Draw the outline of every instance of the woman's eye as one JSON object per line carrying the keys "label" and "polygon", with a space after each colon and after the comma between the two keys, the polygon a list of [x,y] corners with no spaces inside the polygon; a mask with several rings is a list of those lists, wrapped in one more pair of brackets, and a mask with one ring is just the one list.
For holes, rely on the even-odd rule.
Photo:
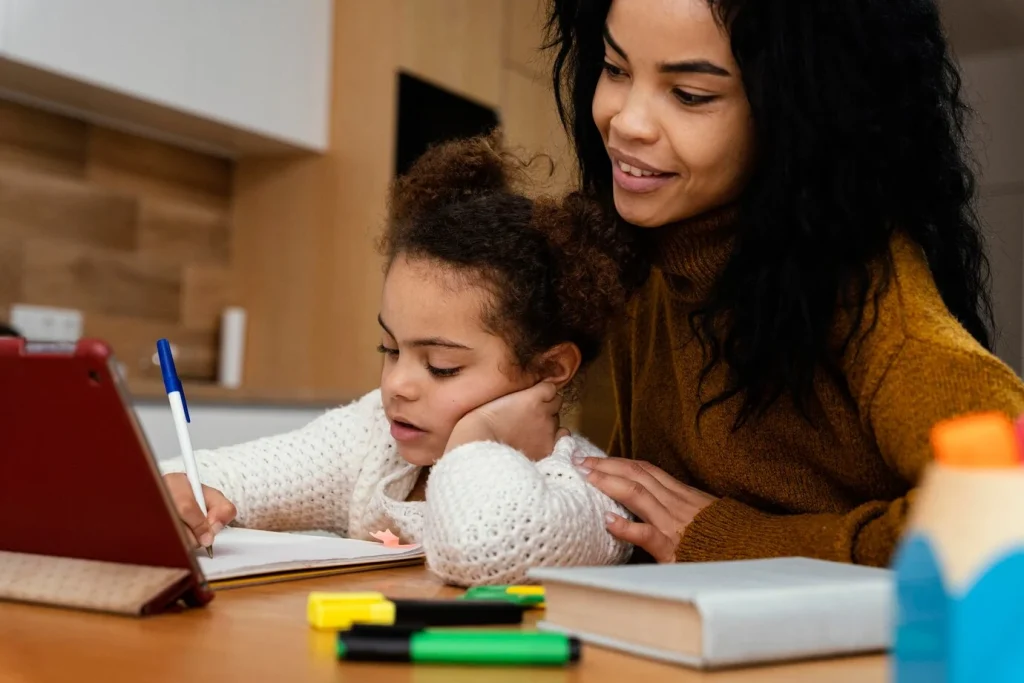
{"label": "woman's eye", "polygon": [[706,95],[698,95],[679,89],[677,89],[672,92],[678,100],[683,104],[687,106],[695,106],[707,103],[713,101],[717,97]]}
{"label": "woman's eye", "polygon": [[615,78],[625,76],[626,72],[622,69],[609,62],[605,61],[603,65],[603,70],[611,77]]}
{"label": "woman's eye", "polygon": [[427,368],[431,375],[438,378],[443,378],[452,377],[458,374],[461,369],[457,367],[453,368],[439,368],[428,364]]}
{"label": "woman's eye", "polygon": [[390,357],[397,357],[399,351],[395,348],[391,348],[382,344],[377,347],[377,352]]}

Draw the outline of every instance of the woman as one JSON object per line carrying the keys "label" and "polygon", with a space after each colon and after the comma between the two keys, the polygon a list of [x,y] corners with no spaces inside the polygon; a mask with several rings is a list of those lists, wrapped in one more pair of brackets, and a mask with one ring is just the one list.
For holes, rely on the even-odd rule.
{"label": "woman", "polygon": [[627,273],[640,282],[627,327],[611,347],[618,424],[610,459],[580,462],[590,481],[633,512],[638,520],[612,519],[608,530],[663,562],[796,555],[876,565],[889,563],[929,453],[929,430],[939,420],[974,410],[1024,413],[1024,385],[990,350],[991,311],[981,235],[971,205],[975,182],[965,159],[964,102],[934,0],[831,0],[822,3],[773,0],[554,0],[549,20],[559,111],[576,148],[583,190],[614,208],[647,257]]}

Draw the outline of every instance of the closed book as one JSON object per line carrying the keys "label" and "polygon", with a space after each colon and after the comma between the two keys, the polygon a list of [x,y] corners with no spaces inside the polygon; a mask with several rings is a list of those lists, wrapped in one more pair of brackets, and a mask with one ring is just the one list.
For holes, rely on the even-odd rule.
{"label": "closed book", "polygon": [[590,644],[702,669],[709,669],[884,651],[891,643],[893,577],[890,570],[802,558],[777,558],[723,562],[566,568],[537,568],[528,574],[545,585],[546,615],[537,628],[571,634]]}

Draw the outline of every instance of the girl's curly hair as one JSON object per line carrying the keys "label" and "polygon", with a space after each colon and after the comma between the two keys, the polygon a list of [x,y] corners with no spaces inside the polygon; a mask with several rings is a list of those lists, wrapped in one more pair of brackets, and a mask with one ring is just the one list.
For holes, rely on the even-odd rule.
{"label": "girl's curly hair", "polygon": [[598,356],[609,328],[628,298],[630,283],[623,278],[636,258],[630,236],[617,228],[597,204],[574,192],[560,199],[549,197],[532,199],[516,188],[526,181],[527,163],[504,148],[498,131],[492,134],[444,143],[431,148],[392,186],[388,222],[379,246],[388,266],[399,256],[427,259],[477,278],[493,295],[493,304],[484,316],[484,325],[508,343],[518,368],[531,369],[541,353],[560,343],[571,342],[580,349],[583,368]]}

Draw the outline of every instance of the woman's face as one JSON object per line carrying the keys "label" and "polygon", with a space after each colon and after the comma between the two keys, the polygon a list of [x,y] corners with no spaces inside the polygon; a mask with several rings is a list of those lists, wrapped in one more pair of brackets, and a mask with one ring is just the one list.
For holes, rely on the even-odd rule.
{"label": "woman's face", "polygon": [[697,215],[735,200],[743,189],[754,152],[753,129],[750,108],[726,32],[716,21],[706,0],[613,0],[606,24],[605,43],[605,66],[593,98],[592,115],[603,139],[612,165],[615,206],[624,220],[641,227],[658,227]]}

